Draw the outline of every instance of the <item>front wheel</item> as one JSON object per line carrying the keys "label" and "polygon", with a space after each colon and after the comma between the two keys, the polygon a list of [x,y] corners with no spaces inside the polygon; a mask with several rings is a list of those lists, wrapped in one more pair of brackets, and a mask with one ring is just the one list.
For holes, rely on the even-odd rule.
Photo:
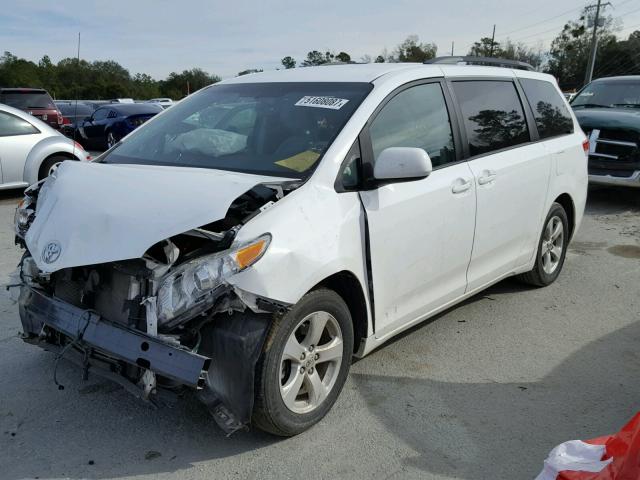
{"label": "front wheel", "polygon": [[350,367],[353,350],[353,325],[348,307],[339,295],[329,289],[318,289],[307,294],[284,316],[274,321],[257,366],[253,419],[256,425],[263,430],[281,436],[292,436],[303,432],[324,417],[334,404],[345,382]]}
{"label": "front wheel", "polygon": [[537,286],[546,286],[554,282],[558,277],[563,266],[569,241],[569,225],[567,215],[562,205],[554,202],[546,218],[539,242],[536,254],[536,260],[532,270],[519,276],[520,280],[526,283]]}
{"label": "front wheel", "polygon": [[53,173],[63,161],[68,160],[68,158],[60,155],[54,155],[44,160],[41,165],[39,169],[38,176],[38,180],[41,180],[47,177]]}

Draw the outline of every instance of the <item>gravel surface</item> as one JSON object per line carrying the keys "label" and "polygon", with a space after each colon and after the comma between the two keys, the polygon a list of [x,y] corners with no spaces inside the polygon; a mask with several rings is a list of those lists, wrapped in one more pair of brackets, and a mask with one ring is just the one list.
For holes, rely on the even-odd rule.
{"label": "gravel surface", "polygon": [[[174,407],[152,410],[115,385],[94,376],[84,383],[79,370],[67,361],[60,362],[58,377],[67,388],[59,392],[52,380],[54,355],[21,342],[17,308],[3,288],[0,294],[0,478],[162,478],[208,479],[359,478],[482,479],[533,478],[541,469],[543,460],[554,445],[569,439],[594,437],[618,430],[640,407],[640,190],[604,189],[590,191],[587,216],[569,251],[563,272],[553,287],[530,289],[509,279],[413,329],[354,365],[343,392],[330,414],[313,429],[295,438],[282,440],[256,431],[225,437],[202,406],[190,399]],[[21,252],[13,246],[12,217],[19,195],[2,193],[0,197],[0,283],[5,283]]]}

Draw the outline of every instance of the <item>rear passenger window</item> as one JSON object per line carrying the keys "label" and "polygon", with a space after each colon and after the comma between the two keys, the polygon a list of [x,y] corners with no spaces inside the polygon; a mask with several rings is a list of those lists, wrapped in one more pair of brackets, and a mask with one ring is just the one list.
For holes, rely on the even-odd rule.
{"label": "rear passenger window", "polygon": [[40,133],[37,129],[27,121],[8,113],[0,112],[0,137],[31,134]]}
{"label": "rear passenger window", "polygon": [[530,138],[522,106],[514,84],[510,81],[459,81],[453,82],[453,88],[461,109],[469,146],[470,155],[474,156],[528,142]]}
{"label": "rear passenger window", "polygon": [[573,122],[567,106],[554,86],[549,82],[541,80],[527,79],[520,79],[521,84],[534,115],[539,135],[541,139],[547,138],[560,135],[573,133]]}
{"label": "rear passenger window", "polygon": [[383,150],[390,147],[415,147],[424,149],[429,155],[434,167],[441,166],[455,161],[455,153],[451,125],[442,90],[439,83],[430,83],[409,88],[400,92],[387,103],[376,117],[371,125],[369,130],[374,154],[374,161]]}

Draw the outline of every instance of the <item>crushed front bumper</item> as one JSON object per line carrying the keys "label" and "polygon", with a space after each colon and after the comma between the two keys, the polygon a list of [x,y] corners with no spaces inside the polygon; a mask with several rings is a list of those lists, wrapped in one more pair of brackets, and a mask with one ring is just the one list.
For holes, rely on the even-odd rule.
{"label": "crushed front bumper", "polygon": [[146,334],[108,321],[100,317],[97,313],[79,308],[47,295],[43,292],[27,286],[22,286],[19,301],[20,314],[24,331],[24,340],[33,343],[38,343],[40,334],[45,326],[65,335],[85,349],[93,349],[109,357],[146,369],[192,388],[200,388],[204,387],[211,359],[166,343],[160,339]]}
{"label": "crushed front bumper", "polygon": [[69,359],[84,366],[86,374],[90,371],[116,382],[138,397],[147,399],[139,386],[123,374],[122,363],[145,369],[195,390],[197,396],[206,406],[219,425],[228,435],[250,424],[253,408],[255,367],[262,350],[271,321],[271,316],[248,311],[220,316],[203,328],[201,349],[207,356],[166,343],[160,338],[108,321],[92,310],[82,309],[48,295],[42,291],[23,284],[20,291],[19,310],[24,331],[23,336],[24,341],[54,352],[63,352],[68,349],[51,338],[54,331],[62,334],[78,348],[69,350]]}

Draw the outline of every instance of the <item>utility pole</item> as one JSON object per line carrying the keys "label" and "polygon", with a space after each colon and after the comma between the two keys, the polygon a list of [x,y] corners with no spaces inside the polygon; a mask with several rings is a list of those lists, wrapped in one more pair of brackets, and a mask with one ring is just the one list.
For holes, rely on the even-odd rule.
{"label": "utility pole", "polygon": [[492,57],[493,55],[495,36],[495,30],[496,26],[494,23],[493,27],[493,31],[491,41],[490,52],[489,57]]}
{"label": "utility pole", "polygon": [[454,41],[452,41],[451,48],[451,56],[454,56]]}
{"label": "utility pole", "polygon": [[601,8],[612,5],[608,2],[603,5],[601,0],[598,0],[597,4],[586,7],[588,9],[596,7],[596,10],[593,25],[593,29],[591,41],[590,52],[589,58],[585,75],[584,85],[585,85],[591,81],[592,79],[594,69],[597,50],[597,45],[598,41],[597,36],[597,29],[599,25],[599,20]]}

